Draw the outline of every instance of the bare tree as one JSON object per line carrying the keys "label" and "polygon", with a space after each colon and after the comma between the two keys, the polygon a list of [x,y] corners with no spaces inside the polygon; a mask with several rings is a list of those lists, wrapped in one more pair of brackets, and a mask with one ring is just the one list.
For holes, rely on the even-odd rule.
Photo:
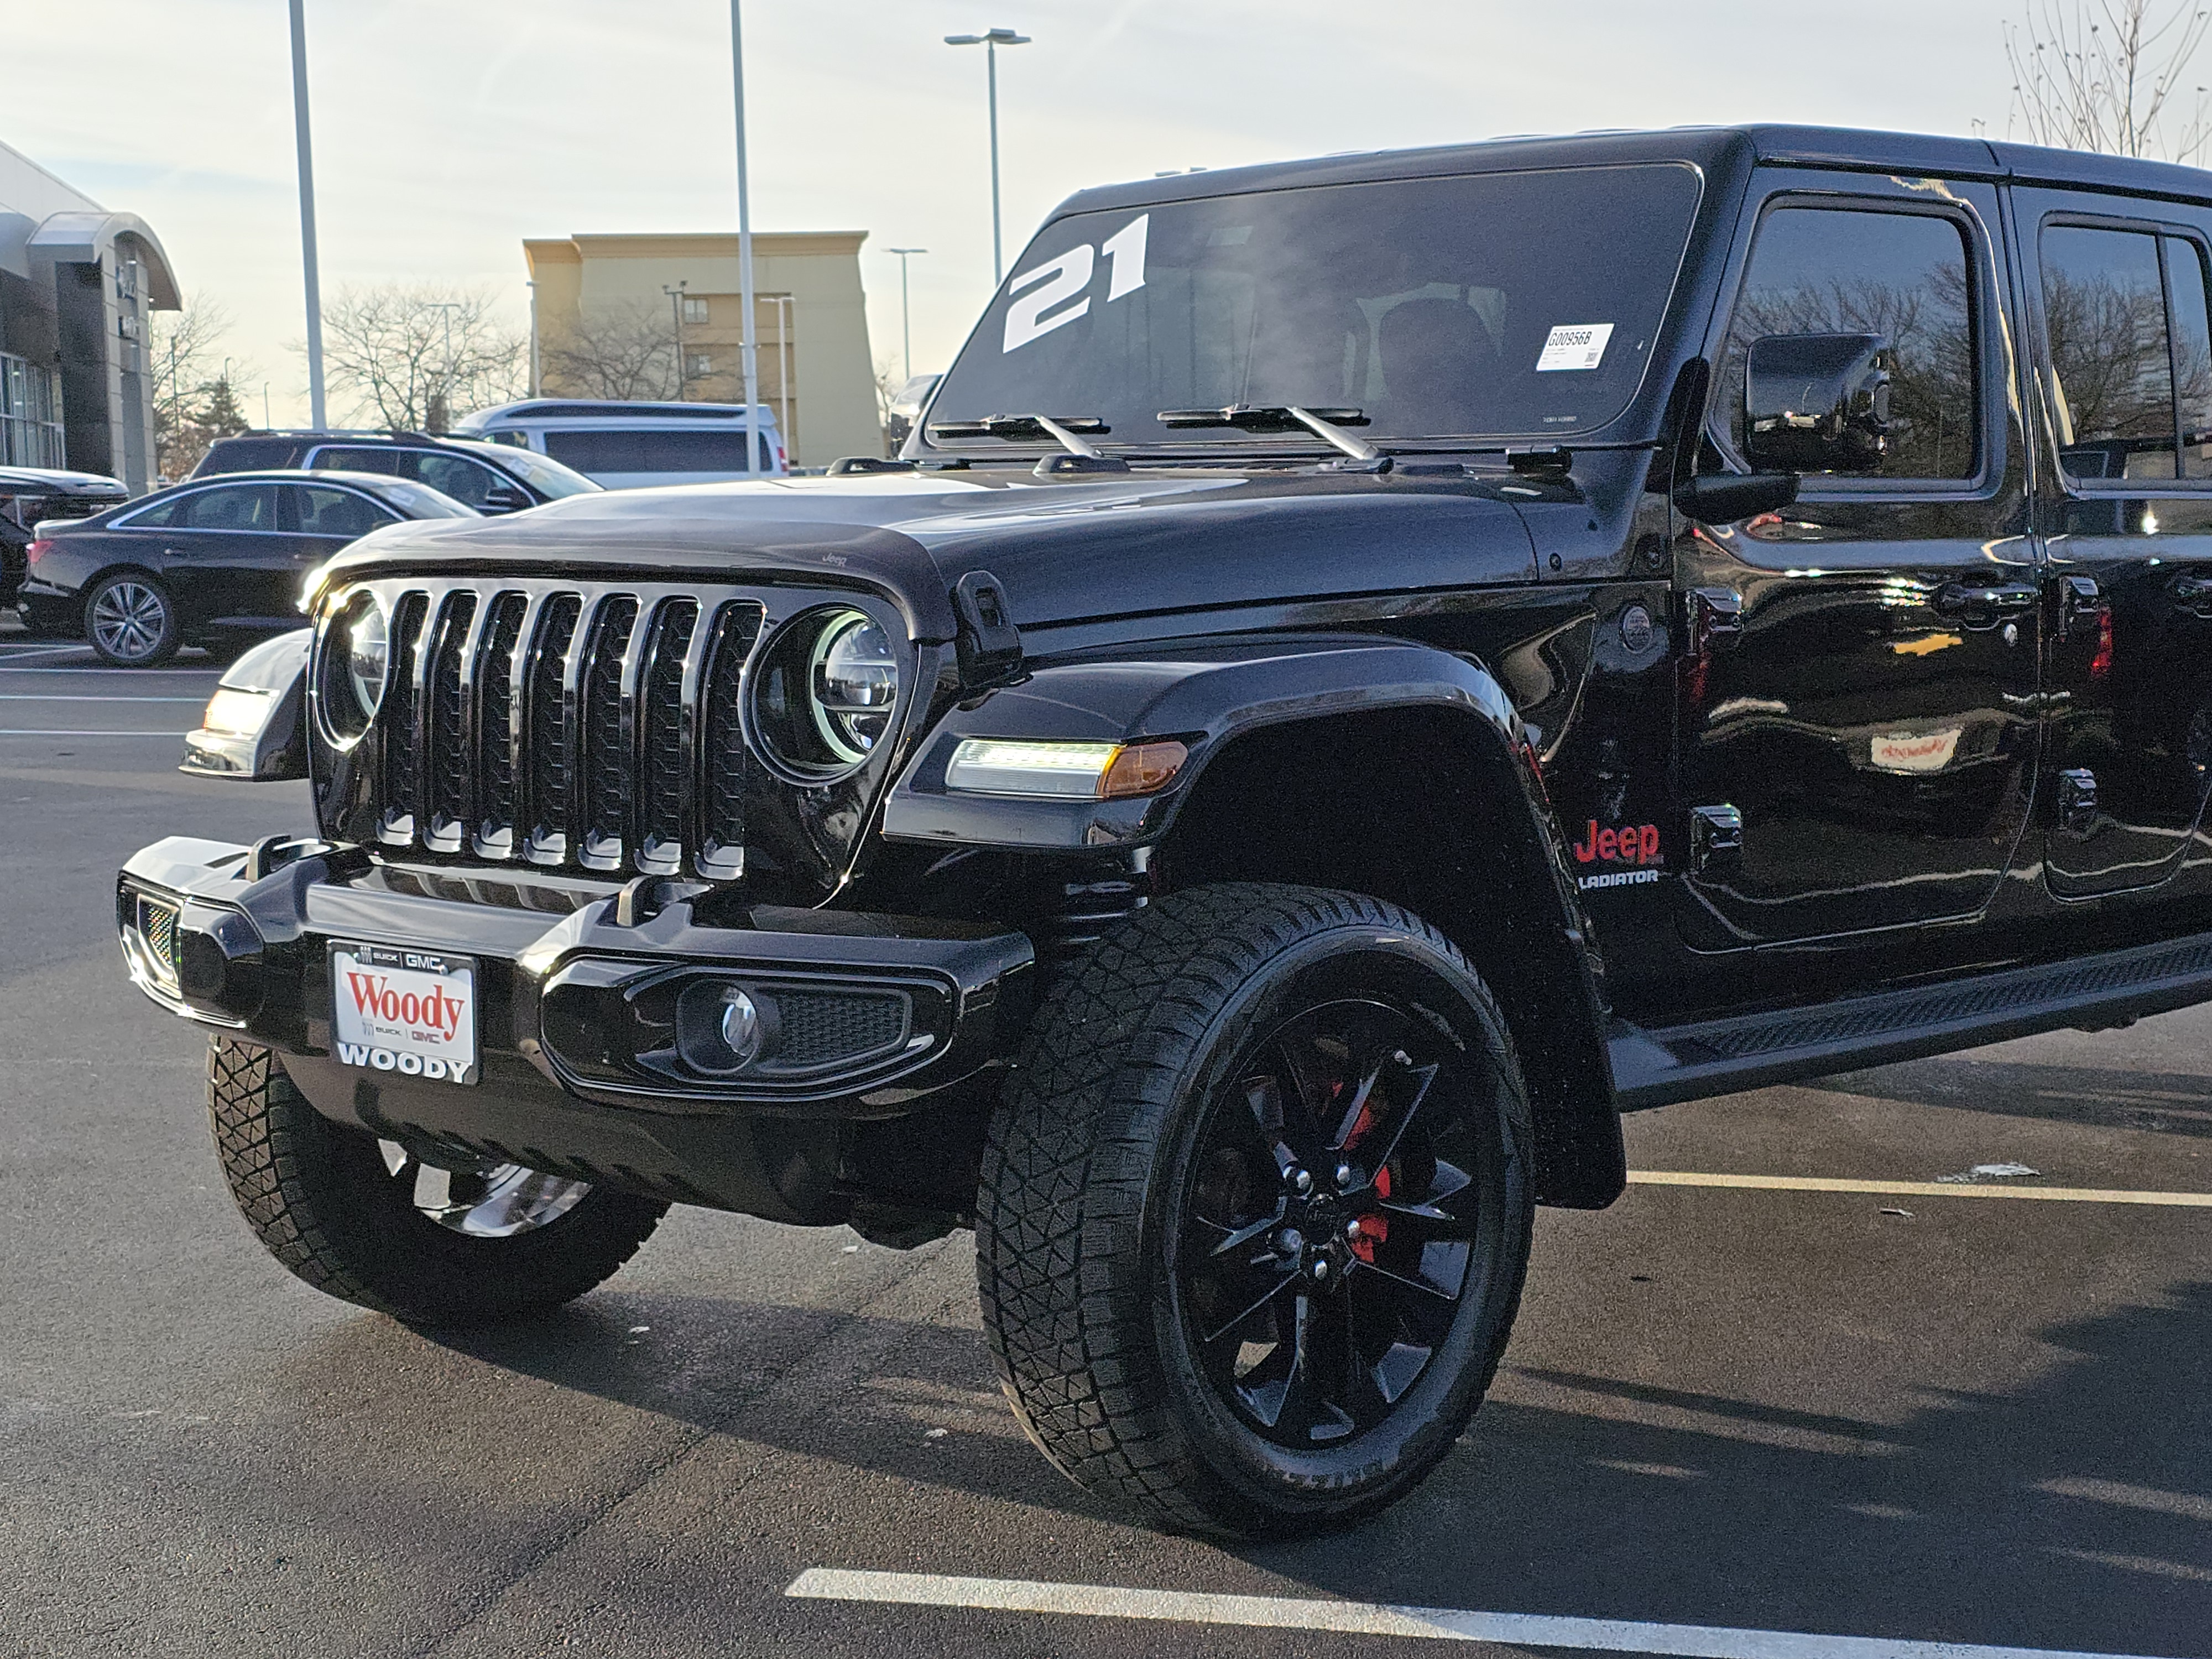
{"label": "bare tree", "polygon": [[544,353],[546,381],[566,395],[623,401],[679,397],[683,385],[672,320],[665,308],[642,301],[594,307],[581,313],[575,325],[547,345]]}
{"label": "bare tree", "polygon": [[2206,87],[2195,85],[2186,118],[2176,125],[2191,62],[2212,24],[2212,12],[2189,0],[2025,0],[2022,21],[2004,28],[2006,56],[2014,76],[2012,119],[2033,143],[2192,163],[2203,153],[2212,133],[2206,122]]}
{"label": "bare tree", "polygon": [[441,430],[458,415],[525,396],[527,384],[528,339],[500,319],[489,293],[431,283],[342,289],[323,315],[326,372],[332,387],[354,398],[350,420],[373,417],[377,423],[395,428]]}
{"label": "bare tree", "polygon": [[220,356],[222,344],[234,322],[226,307],[202,295],[185,295],[181,309],[152,313],[147,364],[154,383],[153,407],[158,472],[168,478],[182,477],[196,465],[215,439],[246,428],[234,392],[238,376],[250,380],[255,372],[251,364],[229,362]]}

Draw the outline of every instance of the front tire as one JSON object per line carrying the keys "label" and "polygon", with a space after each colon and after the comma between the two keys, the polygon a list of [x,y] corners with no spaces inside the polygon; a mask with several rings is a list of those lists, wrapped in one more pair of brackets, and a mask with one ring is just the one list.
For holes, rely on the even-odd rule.
{"label": "front tire", "polygon": [[1026,1432],[1065,1474],[1178,1528],[1246,1537],[1298,1535],[1360,1520],[1404,1495],[1444,1457],[1480,1402],[1508,1338],[1525,1273],[1532,1217],[1528,1097],[1498,1005],[1455,946],[1403,909],[1357,895],[1289,886],[1220,885],[1168,896],[1112,932],[1053,989],[990,1130],[978,1202],[978,1267],[984,1322],[1006,1392]]}
{"label": "front tire", "polygon": [[125,571],[102,579],[86,596],[83,628],[87,642],[102,660],[116,667],[155,667],[172,659],[182,645],[181,629],[174,599],[158,580],[142,573]]}
{"label": "front tire", "polygon": [[457,1171],[421,1164],[397,1145],[325,1119],[306,1102],[270,1050],[219,1036],[210,1041],[208,1101],[219,1158],[236,1204],[258,1237],[283,1267],[317,1290],[409,1322],[432,1326],[482,1323],[543,1313],[581,1295],[612,1275],[655,1230],[665,1204],[504,1164]]}

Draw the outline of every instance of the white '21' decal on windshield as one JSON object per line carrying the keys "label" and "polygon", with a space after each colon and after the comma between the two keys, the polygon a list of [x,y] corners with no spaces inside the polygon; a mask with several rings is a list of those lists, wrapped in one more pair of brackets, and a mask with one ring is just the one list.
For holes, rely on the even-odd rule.
{"label": "white '21' decal on windshield", "polygon": [[[1006,319],[1002,352],[1007,353],[1088,313],[1091,301],[1088,294],[1098,252],[1103,252],[1109,264],[1109,304],[1143,287],[1149,214],[1139,217],[1097,247],[1081,244],[1057,258],[1013,277],[1007,286],[1011,297]],[[1055,312],[1051,309],[1080,294],[1081,299]]]}

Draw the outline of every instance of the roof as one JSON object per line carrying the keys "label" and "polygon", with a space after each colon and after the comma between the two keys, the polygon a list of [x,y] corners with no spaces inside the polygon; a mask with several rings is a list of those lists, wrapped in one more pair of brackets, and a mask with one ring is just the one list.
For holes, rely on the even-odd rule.
{"label": "roof", "polygon": [[1685,162],[1710,170],[1731,155],[1771,163],[1960,179],[1982,179],[2086,186],[2212,203],[2212,171],[2162,162],[1961,137],[1784,124],[1512,137],[1459,145],[1355,153],[1176,175],[1098,187],[1073,195],[1056,211],[1078,212],[1250,191],[1486,172],[1631,163]]}
{"label": "roof", "polygon": [[135,214],[98,210],[56,212],[45,218],[28,239],[27,249],[34,259],[66,263],[94,263],[112,247],[126,258],[134,252],[141,258],[146,276],[149,302],[153,309],[176,310],[182,305],[180,292],[164,249],[149,226]]}

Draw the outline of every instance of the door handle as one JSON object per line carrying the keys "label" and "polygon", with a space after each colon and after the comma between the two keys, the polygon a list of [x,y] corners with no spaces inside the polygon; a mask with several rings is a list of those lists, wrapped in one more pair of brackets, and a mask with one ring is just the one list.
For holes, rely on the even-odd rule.
{"label": "door handle", "polygon": [[2212,580],[2185,574],[2178,576],[2168,585],[2167,592],[2178,605],[2199,616],[2212,615]]}
{"label": "door handle", "polygon": [[1941,588],[1934,598],[1934,608],[1944,615],[1958,617],[1968,627],[1992,627],[2002,616],[2024,613],[2035,609],[2039,600],[2038,588],[2031,585],[2014,583],[1984,585],[1952,582]]}

